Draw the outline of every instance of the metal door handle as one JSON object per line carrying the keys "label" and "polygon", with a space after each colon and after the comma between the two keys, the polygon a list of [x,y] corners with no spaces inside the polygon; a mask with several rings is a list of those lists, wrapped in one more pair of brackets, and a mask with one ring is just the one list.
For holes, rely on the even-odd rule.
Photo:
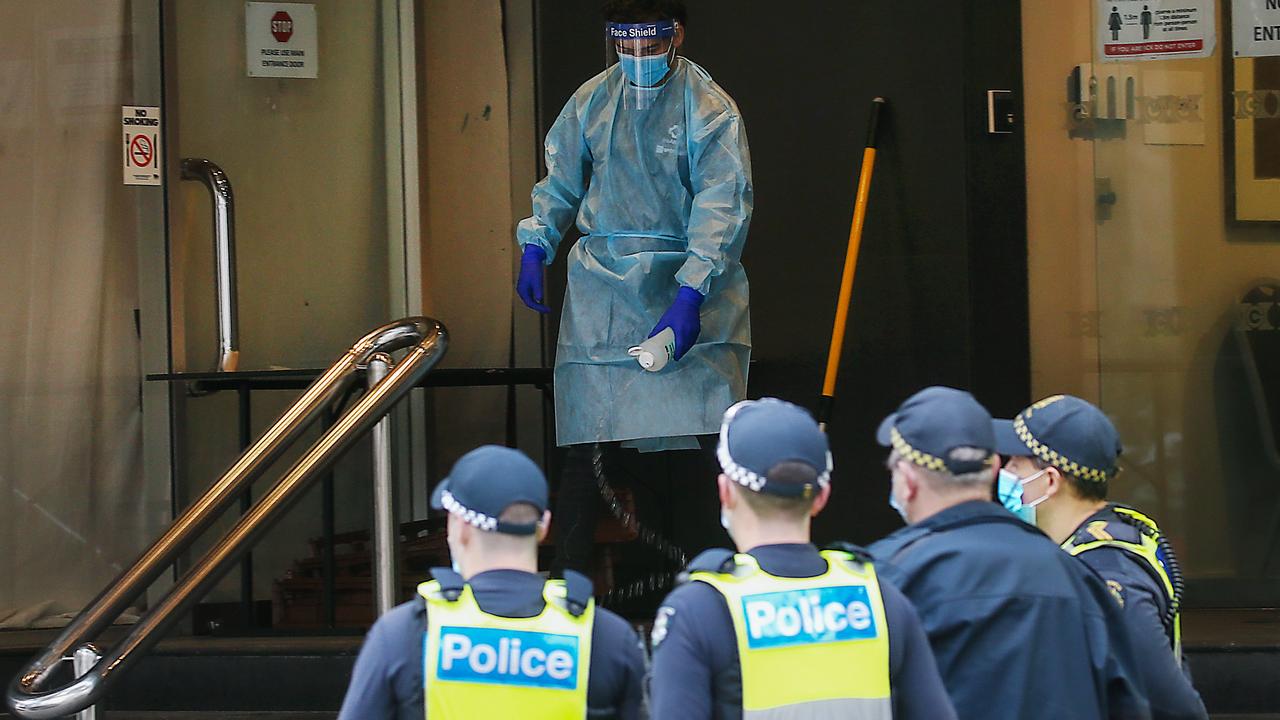
{"label": "metal door handle", "polygon": [[217,318],[218,348],[217,371],[232,372],[238,369],[239,348],[234,213],[234,202],[231,184],[224,171],[210,160],[201,158],[184,158],[181,162],[181,179],[199,181],[209,189],[213,205],[215,276],[217,296]]}

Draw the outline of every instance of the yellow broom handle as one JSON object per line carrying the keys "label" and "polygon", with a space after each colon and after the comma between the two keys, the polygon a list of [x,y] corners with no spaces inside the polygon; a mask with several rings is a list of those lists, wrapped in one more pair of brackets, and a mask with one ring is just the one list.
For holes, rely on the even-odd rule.
{"label": "yellow broom handle", "polygon": [[846,330],[859,252],[865,221],[876,156],[876,137],[879,113],[886,101],[882,98],[876,98],[873,102],[868,130],[868,138],[863,158],[856,196],[853,219],[849,235],[835,319],[827,361],[818,418],[823,427],[829,420]]}

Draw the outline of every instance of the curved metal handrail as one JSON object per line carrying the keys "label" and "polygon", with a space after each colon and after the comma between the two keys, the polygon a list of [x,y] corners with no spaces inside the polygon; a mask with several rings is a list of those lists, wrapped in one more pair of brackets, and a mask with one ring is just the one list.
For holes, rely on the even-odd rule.
{"label": "curved metal handrail", "polygon": [[239,349],[234,202],[231,184],[225,172],[216,164],[205,158],[184,158],[181,162],[181,177],[185,180],[199,181],[209,189],[213,207],[215,279],[217,307],[218,352],[217,371],[232,372],[238,369]]}
{"label": "curved metal handrail", "polygon": [[[9,686],[6,699],[15,716],[36,720],[56,718],[78,711],[96,703],[125,668],[144,654],[181,615],[202,597],[300,495],[304,489],[379,421],[441,359],[448,345],[447,331],[439,321],[414,316],[385,325],[364,336],[344,354],[195,502],[191,505],[147,551],[100,594],[43,652],[26,665]],[[235,526],[134,626],[126,637],[105,653],[89,672],[52,691],[43,688],[53,670],[74,648],[95,638],[191,544],[254,479],[258,478],[349,385],[359,367],[366,366],[375,354],[407,348],[411,350],[385,378],[372,387],[242,516]]]}

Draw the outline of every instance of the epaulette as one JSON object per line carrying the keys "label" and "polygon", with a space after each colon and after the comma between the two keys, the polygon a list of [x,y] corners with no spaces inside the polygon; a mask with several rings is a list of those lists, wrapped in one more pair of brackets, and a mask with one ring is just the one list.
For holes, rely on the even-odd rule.
{"label": "epaulette", "polygon": [[449,568],[437,567],[430,570],[430,575],[439,585],[441,594],[447,601],[452,602],[457,600],[465,586],[465,582],[461,575]]}
{"label": "epaulette", "polygon": [[587,576],[572,570],[564,570],[564,582],[566,593],[565,600],[568,611],[576,617],[584,613],[593,596],[593,583]]}
{"label": "epaulette", "polygon": [[846,541],[835,541],[825,546],[822,549],[843,552],[851,555],[854,560],[861,563],[869,563],[875,560],[869,551],[862,547]]}
{"label": "epaulette", "polygon": [[734,559],[736,553],[732,550],[721,548],[713,548],[704,551],[695,557],[677,577],[677,584],[682,584],[688,582],[690,575],[696,572],[725,573],[731,572],[736,566]]}
{"label": "epaulette", "polygon": [[1073,544],[1078,546],[1088,543],[1114,541],[1132,544],[1142,544],[1142,533],[1137,527],[1120,519],[1105,520],[1099,519],[1088,521],[1076,531],[1072,539]]}

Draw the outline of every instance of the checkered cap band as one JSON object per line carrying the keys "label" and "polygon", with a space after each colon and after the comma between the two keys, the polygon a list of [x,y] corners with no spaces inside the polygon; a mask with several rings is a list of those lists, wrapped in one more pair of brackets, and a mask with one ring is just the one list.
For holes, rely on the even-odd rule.
{"label": "checkered cap band", "polygon": [[1028,427],[1027,422],[1036,412],[1063,400],[1065,396],[1056,395],[1037,402],[1014,418],[1014,430],[1018,437],[1037,458],[1063,472],[1088,481],[1106,483],[1111,475],[1107,471],[1083,465],[1054,450],[1040,441]]}
{"label": "checkered cap band", "polygon": [[[729,427],[736,413],[753,402],[749,400],[736,403],[726,411],[720,430],[717,448],[717,458],[725,475],[738,484],[755,492],[761,492],[769,478],[735,462],[729,449]],[[829,449],[826,455],[826,467],[818,474],[817,481],[820,487],[825,487],[829,484],[833,465],[833,459]]]}
{"label": "checkered cap band", "polygon": [[497,519],[476,511],[467,508],[457,501],[450,491],[446,490],[442,494],[440,500],[442,507],[449,512],[455,515],[468,524],[485,531],[492,532],[497,530],[498,523]]}

